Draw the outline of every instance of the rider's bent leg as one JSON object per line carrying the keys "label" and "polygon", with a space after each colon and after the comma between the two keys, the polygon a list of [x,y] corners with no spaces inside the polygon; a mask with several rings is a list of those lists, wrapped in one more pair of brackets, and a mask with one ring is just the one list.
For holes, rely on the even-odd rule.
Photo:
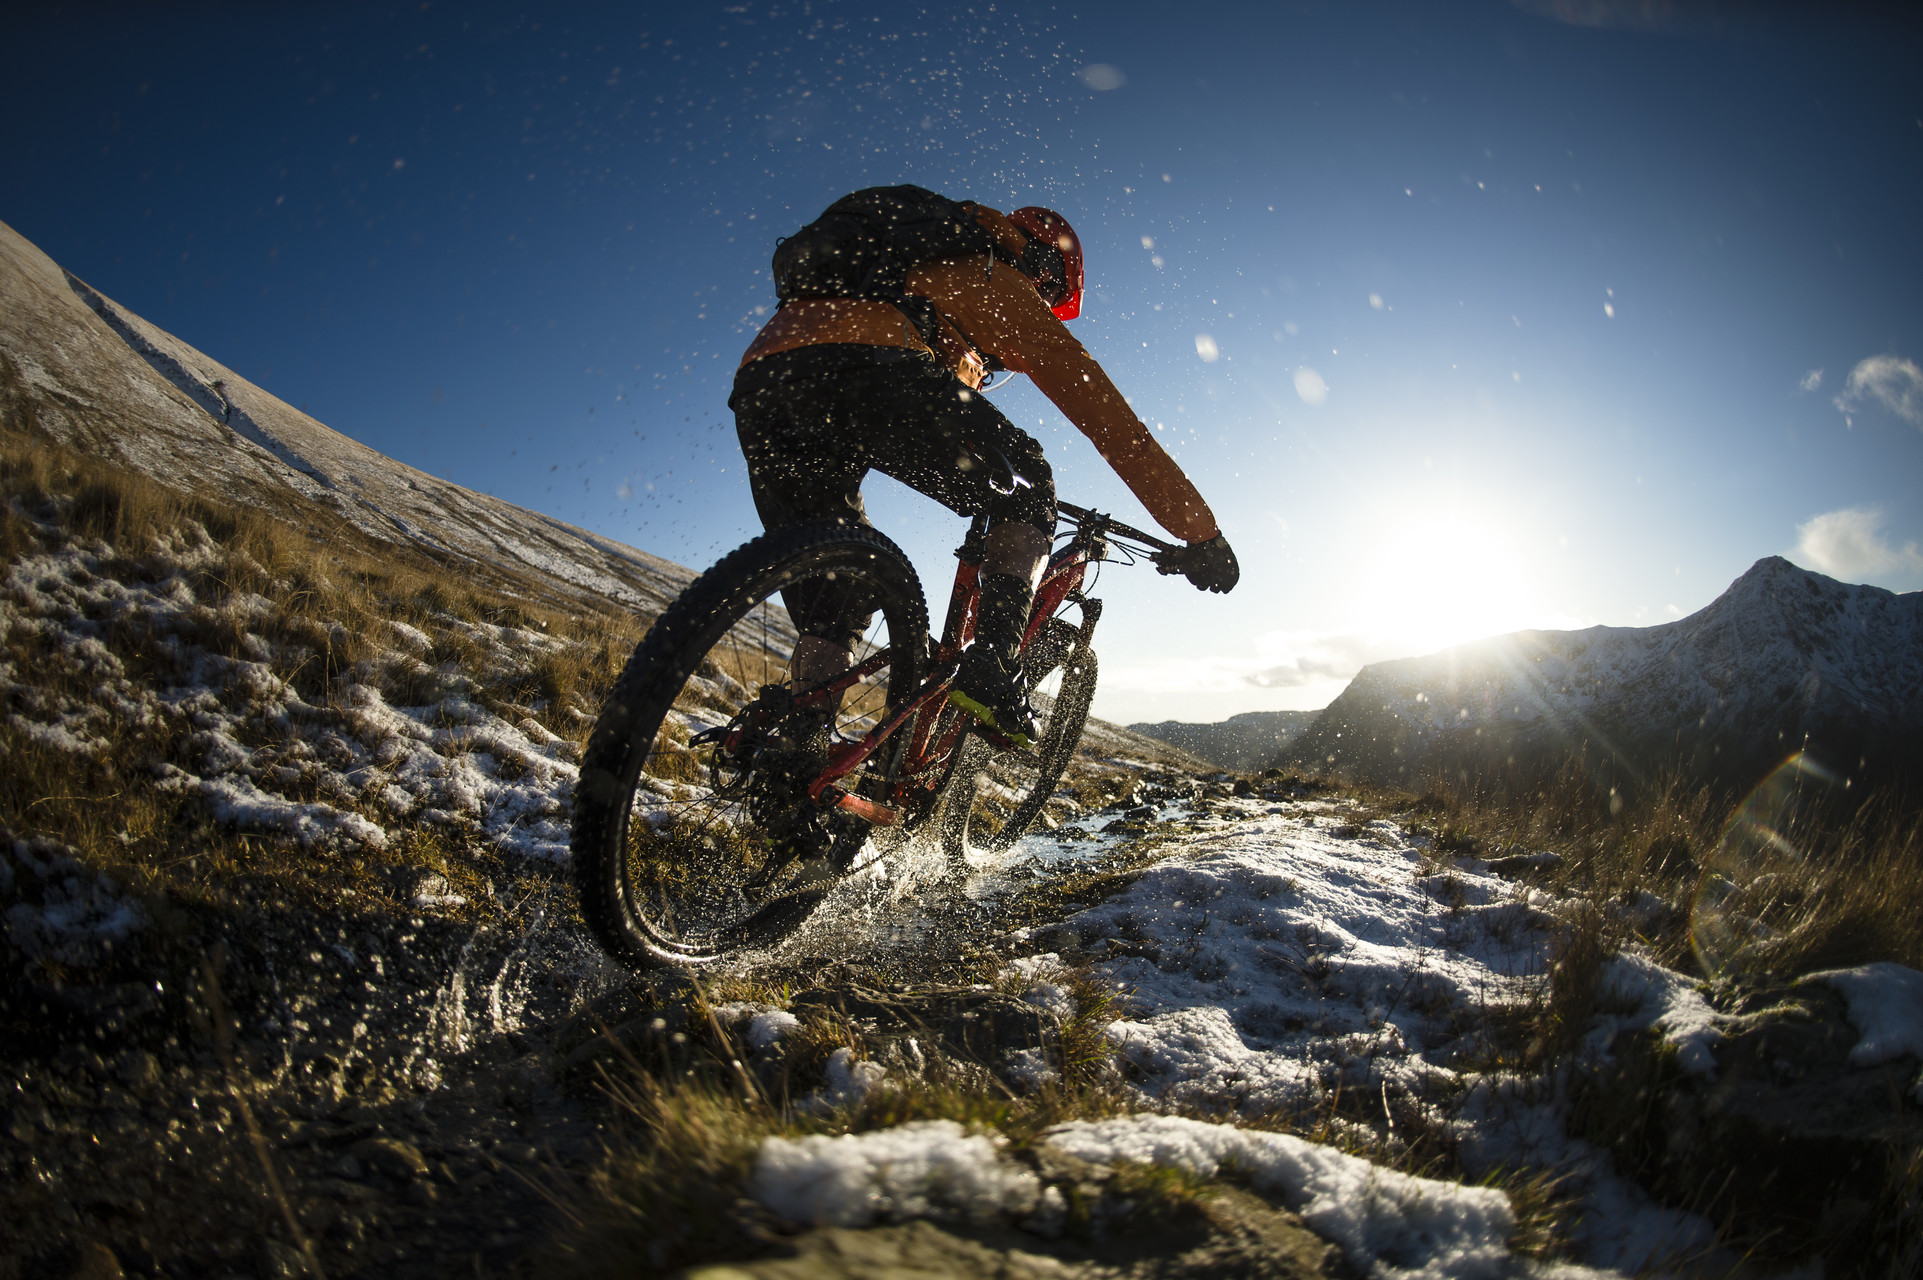
{"label": "rider's bent leg", "polygon": [[854,651],[852,643],[828,639],[814,635],[804,634],[799,637],[789,667],[790,680],[798,693],[811,691],[831,682],[848,672],[854,665]]}
{"label": "rider's bent leg", "polygon": [[[990,522],[977,641],[958,678],[959,704],[1016,739],[1033,736],[1016,657],[1037,580],[1050,548],[1056,513],[1053,474],[1037,442],[1007,419],[989,400],[965,388],[935,363],[888,348],[819,347],[765,357],[742,367],[732,398],[755,505],[769,529],[811,518],[867,523],[859,489],[864,473],[877,469],[965,516],[986,514]],[[832,640],[861,633],[874,606],[839,584],[811,582],[788,589],[785,601],[802,634]]]}
{"label": "rider's bent leg", "polygon": [[1009,520],[991,526],[985,540],[984,574],[1003,575],[1024,581],[1031,592],[1039,583],[1052,543],[1048,532],[1025,520]]}
{"label": "rider's bent leg", "polygon": [[1004,733],[1020,745],[1027,745],[1037,735],[1034,714],[1028,704],[1019,653],[1034,594],[1050,547],[1049,536],[1033,524],[1009,521],[990,528],[981,582],[981,595],[974,643],[964,656],[950,700]]}

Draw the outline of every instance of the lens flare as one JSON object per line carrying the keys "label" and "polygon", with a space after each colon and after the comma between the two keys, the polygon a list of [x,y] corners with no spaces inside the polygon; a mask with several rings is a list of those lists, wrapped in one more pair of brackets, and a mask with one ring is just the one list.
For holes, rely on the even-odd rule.
{"label": "lens flare", "polygon": [[1806,753],[1798,751],[1755,787],[1735,810],[1702,871],[1691,909],[1691,944],[1704,973],[1715,976],[1732,970],[1747,956],[1771,943],[1797,905],[1808,861],[1801,833],[1841,780]]}

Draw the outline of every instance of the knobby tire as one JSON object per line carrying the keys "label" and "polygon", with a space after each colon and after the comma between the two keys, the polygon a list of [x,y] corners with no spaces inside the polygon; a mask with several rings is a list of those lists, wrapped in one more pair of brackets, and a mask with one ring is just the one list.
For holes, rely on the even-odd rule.
{"label": "knobby tire", "polygon": [[1098,677],[1098,662],[1092,649],[1079,647],[1077,630],[1061,619],[1052,619],[1024,653],[1031,692],[1058,669],[1063,673],[1062,683],[1042,719],[1041,732],[1033,748],[1038,762],[1032,765],[1001,753],[973,733],[958,750],[942,802],[940,834],[950,865],[963,866],[972,828],[978,828],[975,811],[978,775],[1017,772],[1020,796],[993,833],[974,835],[974,842],[990,852],[1006,850],[1031,829],[1054,794],[1082,736]]}
{"label": "knobby tire", "polygon": [[[710,726],[752,700],[757,684],[785,682],[786,649],[770,664],[776,645],[792,646],[793,625],[773,602],[784,587],[828,575],[869,597],[886,623],[890,662],[863,691],[869,724],[904,704],[919,684],[927,642],[926,609],[916,571],[893,541],[869,527],[820,522],[772,530],[732,552],[689,585],[649,630],[614,685],[585,750],[573,801],[572,872],[587,927],[612,956],[634,968],[706,965],[750,949],[771,945],[798,929],[827,893],[820,875],[783,887],[787,866],[745,813],[746,801],[730,809],[719,784],[702,794],[703,781],[724,776],[687,741],[692,723]],[[857,818],[833,812],[808,818],[829,826],[842,871],[868,830]],[[637,796],[682,795],[671,802],[701,816],[698,826],[665,808],[637,814]],[[898,734],[869,761],[869,770],[888,768],[904,735]],[[743,654],[752,665],[757,637],[763,676],[743,677]],[[886,683],[885,700],[873,697],[873,682]],[[706,903],[713,919],[696,918],[695,908]],[[862,774],[842,780],[852,789]]]}

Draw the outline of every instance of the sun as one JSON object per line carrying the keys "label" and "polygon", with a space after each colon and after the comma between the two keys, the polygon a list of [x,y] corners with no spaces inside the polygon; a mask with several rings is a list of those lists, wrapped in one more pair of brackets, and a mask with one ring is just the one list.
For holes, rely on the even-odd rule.
{"label": "sun", "polygon": [[1405,649],[1412,656],[1472,639],[1536,625],[1542,614],[1538,604],[1527,540],[1494,517],[1461,509],[1425,512],[1390,523],[1358,556],[1350,606],[1363,629],[1382,644]]}

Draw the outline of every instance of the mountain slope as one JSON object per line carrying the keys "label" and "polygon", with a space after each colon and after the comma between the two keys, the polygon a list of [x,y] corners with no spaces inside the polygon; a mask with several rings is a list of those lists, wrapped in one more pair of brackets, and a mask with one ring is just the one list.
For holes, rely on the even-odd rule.
{"label": "mountain slope", "polygon": [[1237,772],[1258,771],[1271,765],[1315,720],[1319,712],[1286,710],[1241,713],[1217,723],[1194,723],[1174,721],[1133,724],[1130,729],[1173,745],[1222,767]]}
{"label": "mountain slope", "polygon": [[1703,778],[1742,786],[1753,781],[1806,742],[1836,770],[1859,780],[1916,779],[1923,770],[1923,595],[1845,584],[1771,556],[1759,561],[1709,606],[1676,622],[1649,628],[1596,627],[1574,632],[1526,631],[1364,668],[1289,753],[1292,761],[1386,781],[1411,781],[1434,770],[1552,769],[1575,750],[1640,774],[1677,762]]}
{"label": "mountain slope", "polygon": [[552,600],[599,601],[655,613],[693,576],[680,566],[558,520],[440,479],[395,461],[319,423],[76,279],[4,223],[0,223],[0,414],[9,424],[38,431],[86,454],[123,465],[178,490],[250,505],[331,534],[343,525],[362,539],[414,548],[442,565],[479,573],[491,585]]}

